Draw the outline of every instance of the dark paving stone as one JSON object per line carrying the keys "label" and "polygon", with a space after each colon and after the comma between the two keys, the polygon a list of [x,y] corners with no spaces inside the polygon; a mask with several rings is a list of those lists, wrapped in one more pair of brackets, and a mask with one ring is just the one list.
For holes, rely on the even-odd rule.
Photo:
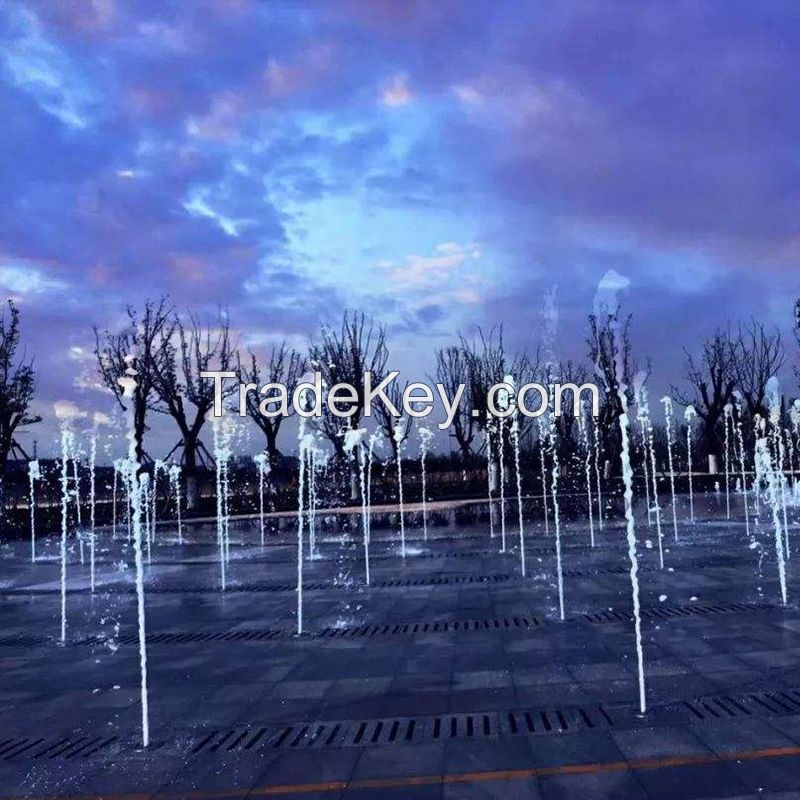
{"label": "dark paving stone", "polygon": [[[659,572],[655,552],[642,549],[642,608],[719,606],[717,613],[645,619],[643,624],[650,724],[635,719],[636,666],[631,622],[585,623],[576,616],[613,609],[628,615],[631,603],[622,530],[617,526],[598,533],[598,546],[590,552],[585,528],[570,522],[563,536],[568,622],[557,620],[552,539],[532,525],[526,543],[532,575],[520,581],[516,554],[498,555],[485,530],[475,527],[449,531],[447,538],[414,543],[421,556],[396,557],[396,531],[380,529],[373,544],[374,581],[419,580],[421,585],[365,588],[358,540],[345,546],[323,535],[319,547],[324,559],[305,564],[306,580],[330,586],[305,592],[306,630],[348,629],[348,636],[295,638],[294,545],[232,546],[231,586],[288,586],[284,592],[219,592],[213,525],[202,529],[208,544],[156,545],[147,576],[148,634],[284,629],[282,637],[261,641],[201,641],[148,645],[152,732],[166,749],[143,756],[129,752],[107,759],[0,762],[0,794],[86,794],[172,787],[177,794],[194,789],[265,796],[270,786],[356,779],[379,781],[375,786],[314,793],[321,797],[521,797],[642,797],[746,797],[751,794],[800,797],[797,759],[789,758],[622,772],[604,772],[454,783],[437,781],[444,774],[607,763],[757,749],[800,742],[800,715],[744,717],[698,724],[678,701],[720,692],[731,694],[800,688],[800,614],[797,609],[724,610],[728,604],[778,598],[774,553],[766,552],[762,578],[756,579],[742,526],[710,524],[681,529],[681,543],[669,545],[668,570]],[[89,646],[0,647],[4,677],[0,697],[0,736],[59,735],[78,729],[113,733],[134,742],[140,727],[137,645],[115,642],[137,630],[131,569],[118,574],[112,564],[131,558],[126,543],[104,541],[100,593],[70,592],[68,600],[69,641],[102,634],[108,641]],[[417,743],[315,749],[301,746],[186,755],[198,731],[322,720],[369,720],[597,706],[606,707],[617,725],[608,729],[498,736],[423,738]],[[0,594],[3,636],[54,637],[59,629],[58,561],[29,565],[23,542],[0,552],[5,585],[43,589],[50,594]],[[360,627],[448,620],[449,631],[353,636]],[[74,553],[68,576],[75,587],[87,587],[88,568],[76,564]],[[542,620],[536,629],[506,628],[502,621],[517,615]],[[382,781],[435,775],[434,785],[386,786]],[[463,620],[492,620],[489,629],[463,630]],[[475,576],[512,576],[508,579],[470,583],[459,579]],[[236,527],[235,540],[254,537],[253,525]]]}

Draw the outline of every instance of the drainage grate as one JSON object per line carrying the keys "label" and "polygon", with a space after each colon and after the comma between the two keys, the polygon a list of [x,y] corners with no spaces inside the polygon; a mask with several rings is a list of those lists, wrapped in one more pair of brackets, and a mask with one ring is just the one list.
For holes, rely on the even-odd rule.
{"label": "drainage grate", "polygon": [[[304,591],[351,591],[355,588],[367,589],[406,588],[429,586],[472,585],[481,585],[522,580],[520,576],[507,573],[490,573],[486,574],[454,575],[435,575],[430,577],[385,579],[372,581],[369,586],[355,582],[348,584],[338,582],[320,581],[304,583],[303,587]],[[229,585],[226,590],[226,594],[243,593],[278,593],[295,592],[298,586],[294,583],[257,583]],[[179,587],[145,586],[146,594],[221,594],[221,589],[216,585]],[[0,592],[0,595],[60,595],[60,589],[40,589],[34,590],[12,589]],[[135,594],[135,587],[131,586],[103,589],[116,594]],[[69,594],[86,594],[91,591],[88,586],[69,590]]]}
{"label": "drainage grate", "polygon": [[414,717],[394,717],[381,719],[307,722],[259,727],[247,726],[207,732],[190,746],[191,754],[279,749],[321,749],[331,747],[362,747],[413,744],[451,739],[489,738],[553,734],[583,730],[606,729],[615,725],[607,709],[598,705],[573,708],[564,708]]}
{"label": "drainage grate", "polygon": [[706,721],[736,717],[786,716],[800,714],[800,689],[777,689],[772,691],[734,695],[716,695],[690,701],[684,701],[682,706],[689,711],[692,719]]}
{"label": "drainage grate", "polygon": [[[707,616],[757,610],[767,610],[774,609],[775,605],[771,603],[743,602],[739,603],[715,604],[665,605],[641,610],[641,618],[648,620],[667,620],[684,617]],[[606,610],[599,612],[586,613],[575,619],[597,624],[619,622],[630,622],[633,618],[631,612]]]}
{"label": "drainage grate", "polygon": [[[462,575],[442,575],[429,577],[385,579],[373,581],[369,586],[358,584],[359,588],[370,589],[397,588],[408,588],[426,586],[439,586],[502,583],[517,579],[518,576],[505,573],[492,574]],[[226,590],[227,594],[236,593],[275,593],[296,591],[296,584],[275,584],[256,583],[229,586]],[[220,593],[219,587],[210,586],[204,587],[156,587],[146,589],[148,594],[191,594]],[[352,591],[353,585],[323,581],[303,584],[304,591]]]}
{"label": "drainage grate", "polygon": [[0,638],[0,646],[7,646],[14,647],[29,648],[51,643],[53,641],[51,638],[43,636],[17,635]]}
{"label": "drainage grate", "polygon": [[528,629],[537,627],[542,623],[534,615],[501,618],[430,622],[402,623],[379,625],[367,625],[355,627],[343,627],[327,628],[313,634],[317,638],[350,637],[355,638],[402,634],[409,635],[511,629]]}
{"label": "drainage grate", "polygon": [[18,759],[46,760],[58,758],[75,759],[85,759],[101,751],[107,751],[112,744],[119,739],[115,736],[106,737],[94,736],[73,736],[58,739],[27,737],[12,737],[5,739],[0,739],[0,760],[7,761]]}

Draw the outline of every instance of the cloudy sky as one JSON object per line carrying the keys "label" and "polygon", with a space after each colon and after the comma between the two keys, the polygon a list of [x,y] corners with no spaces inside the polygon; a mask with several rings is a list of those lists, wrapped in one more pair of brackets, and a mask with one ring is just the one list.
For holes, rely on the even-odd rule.
{"label": "cloudy sky", "polygon": [[23,308],[25,341],[41,372],[40,404],[69,396],[92,408],[108,402],[93,386],[92,324],[119,325],[125,304],[168,292],[175,303],[209,315],[223,304],[247,346],[258,349],[283,336],[302,344],[321,321],[334,319],[347,307],[362,309],[388,324],[395,364],[421,379],[431,367],[433,347],[478,324],[505,321],[509,339],[521,346],[539,343],[544,293],[556,286],[559,315],[558,355],[575,357],[583,348],[586,315],[599,277],[612,267],[630,278],[637,352],[652,359],[656,384],[674,381],[683,346],[695,347],[712,328],[754,315],[790,332],[793,299],[800,287],[800,3],[470,2],[248,2],[244,0],[48,0],[17,2],[0,2],[0,290]]}

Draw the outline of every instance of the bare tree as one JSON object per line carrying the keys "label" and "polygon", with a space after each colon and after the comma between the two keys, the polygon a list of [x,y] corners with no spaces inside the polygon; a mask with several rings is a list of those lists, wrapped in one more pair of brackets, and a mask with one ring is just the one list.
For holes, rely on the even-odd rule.
{"label": "bare tree", "polygon": [[753,319],[745,328],[740,327],[735,341],[732,345],[732,363],[737,387],[743,397],[750,415],[768,416],[768,410],[765,405],[766,390],[769,379],[778,372],[784,363],[785,355],[780,333],[776,330],[768,332],[763,324]]}
{"label": "bare tree", "polygon": [[699,362],[685,349],[684,375],[689,387],[685,392],[673,387],[673,395],[678,402],[685,406],[693,405],[702,422],[704,442],[708,453],[720,457],[722,449],[719,428],[723,417],[725,406],[731,402],[736,382],[733,346],[727,333],[719,330],[704,342],[702,353]]}
{"label": "bare tree", "polygon": [[[336,329],[326,326],[321,329],[318,339],[311,342],[310,349],[310,366],[320,372],[325,386],[329,389],[340,383],[349,384],[356,392],[356,402],[346,405],[354,410],[349,423],[355,428],[359,427],[364,410],[365,394],[365,378],[367,371],[373,374],[373,384],[377,384],[384,373],[388,356],[385,327],[368,319],[362,312],[345,312],[340,327]],[[343,438],[344,420],[332,414],[324,413],[319,423],[323,433],[330,441],[338,457],[344,458]],[[323,410],[327,409],[328,404],[323,402]]]}
{"label": "bare tree", "polygon": [[472,414],[473,402],[471,392],[477,382],[473,380],[472,371],[476,368],[476,364],[469,351],[461,347],[452,345],[436,351],[436,380],[445,387],[448,397],[454,398],[459,386],[464,386],[464,396],[455,414],[449,435],[457,441],[462,460],[467,461],[472,452],[472,446],[477,430],[476,420]]}
{"label": "bare tree", "polygon": [[[305,358],[285,341],[273,347],[263,373],[256,356],[250,352],[249,366],[239,363],[239,372],[243,382],[254,383],[260,387],[265,384],[281,384],[291,398],[307,367]],[[247,392],[247,413],[266,437],[266,450],[271,467],[276,467],[281,455],[277,442],[280,428],[285,417],[281,415],[269,418],[260,413],[259,405],[263,399],[270,396]],[[288,406],[289,414],[294,409],[290,402]]]}
{"label": "bare tree", "polygon": [[[477,338],[471,339],[460,336],[461,348],[470,366],[469,372],[470,384],[468,389],[473,409],[477,411],[476,422],[484,430],[490,414],[487,401],[490,387],[503,382],[509,375],[518,387],[534,380],[539,369],[537,356],[533,361],[526,352],[509,354],[505,346],[503,326],[497,325],[486,331],[478,327]],[[525,433],[532,419],[522,416],[519,421],[521,436]]]}
{"label": "bare tree", "polygon": [[31,412],[30,405],[34,395],[36,380],[32,361],[26,361],[24,357],[17,357],[20,343],[20,313],[13,301],[8,299],[8,319],[5,313],[0,314],[0,513],[5,508],[4,478],[10,454],[16,451],[27,459],[27,455],[17,441],[16,436],[21,427],[42,421],[40,416]]}
{"label": "bare tree", "polygon": [[610,463],[617,463],[622,448],[618,420],[622,412],[622,405],[619,394],[620,385],[624,385],[629,405],[633,400],[633,378],[637,371],[637,367],[633,359],[631,341],[631,314],[620,320],[620,309],[600,315],[589,314],[590,333],[587,342],[590,361],[594,366],[595,375],[600,381],[602,399],[598,424],[604,448]]}
{"label": "bare tree", "polygon": [[[104,384],[113,394],[123,410],[128,410],[128,403],[132,407],[136,460],[141,466],[148,457],[144,449],[147,413],[157,400],[155,386],[157,378],[165,368],[166,356],[162,342],[170,338],[172,326],[172,308],[168,305],[167,298],[162,297],[158,303],[147,300],[141,314],[132,306],[128,306],[127,313],[130,323],[127,329],[119,333],[102,332],[95,326],[96,354],[100,376]],[[124,397],[120,379],[130,374],[133,370],[136,386],[131,398]]]}
{"label": "bare tree", "polygon": [[[179,429],[181,438],[169,455],[177,449],[181,449],[181,461],[186,482],[186,500],[188,509],[197,506],[197,476],[199,461],[209,463],[213,460],[201,441],[201,432],[214,402],[214,385],[211,380],[201,377],[201,373],[211,370],[232,371],[236,361],[236,347],[231,341],[229,321],[224,313],[215,324],[202,324],[196,316],[189,314],[185,320],[177,315],[161,331],[158,347],[161,353],[161,368],[154,371],[153,384],[164,410],[173,418]],[[229,397],[237,390],[234,383],[222,387],[222,397]]]}
{"label": "bare tree", "polygon": [[[573,454],[576,448],[575,433],[575,426],[577,419],[572,413],[564,413],[555,419],[555,424],[558,431],[562,463],[567,463],[567,458]],[[571,360],[559,362],[556,368],[556,380],[563,384],[572,383],[580,387],[589,380],[589,371],[584,364],[576,363]],[[572,409],[574,404],[573,390],[567,390],[563,394],[565,408]]]}
{"label": "bare tree", "polygon": [[[414,418],[404,414],[402,420],[392,414],[384,403],[377,403],[375,407],[378,423],[391,447],[394,461],[397,462],[399,449],[408,438],[412,430]],[[408,383],[407,381],[402,387],[397,381],[393,381],[385,391],[391,404],[398,409],[402,409],[402,398]],[[396,430],[402,433],[397,440],[395,432]],[[398,424],[402,424],[403,428],[397,428]]]}

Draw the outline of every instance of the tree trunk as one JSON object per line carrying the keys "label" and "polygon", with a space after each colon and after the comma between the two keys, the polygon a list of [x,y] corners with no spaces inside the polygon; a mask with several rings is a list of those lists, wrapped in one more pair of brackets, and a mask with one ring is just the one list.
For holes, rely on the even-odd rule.
{"label": "tree trunk", "polygon": [[197,458],[198,442],[197,438],[184,436],[184,466],[186,506],[187,510],[195,510],[198,504],[199,494],[197,471]]}

